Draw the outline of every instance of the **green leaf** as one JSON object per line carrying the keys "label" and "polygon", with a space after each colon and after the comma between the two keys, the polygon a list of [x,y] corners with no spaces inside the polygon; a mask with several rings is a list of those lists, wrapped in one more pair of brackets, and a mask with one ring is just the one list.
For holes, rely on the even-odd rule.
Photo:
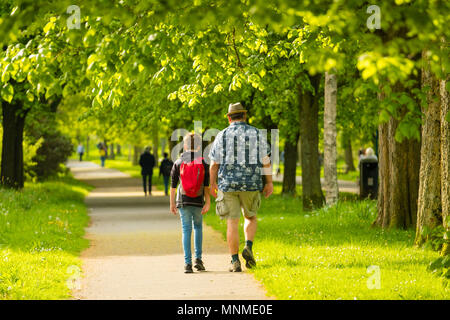
{"label": "green leaf", "polygon": [[10,104],[14,96],[14,89],[12,85],[8,83],[4,85],[1,90],[1,97],[6,101]]}
{"label": "green leaf", "polygon": [[50,21],[50,22],[47,23],[43,29],[44,33],[47,33],[54,28],[55,24],[54,22],[56,19],[52,17]]}
{"label": "green leaf", "polygon": [[26,94],[28,101],[33,102],[35,97],[34,96],[28,89],[26,93]]}
{"label": "green leaf", "polygon": [[176,99],[177,97],[177,93],[175,92],[173,92],[168,95],[168,99],[171,100],[171,101]]}
{"label": "green leaf", "polygon": [[3,72],[1,77],[1,81],[2,83],[6,83],[8,82],[10,78],[10,74],[6,69],[6,67]]}

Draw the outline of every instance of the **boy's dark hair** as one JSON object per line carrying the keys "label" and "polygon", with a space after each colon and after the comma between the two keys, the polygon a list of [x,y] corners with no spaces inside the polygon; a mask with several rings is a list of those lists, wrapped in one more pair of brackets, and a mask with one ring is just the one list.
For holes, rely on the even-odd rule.
{"label": "boy's dark hair", "polygon": [[168,153],[166,152],[163,153],[164,158],[167,158],[168,157]]}
{"label": "boy's dark hair", "polygon": [[230,119],[233,120],[240,120],[244,119],[244,117],[245,113],[243,112],[241,113],[236,113],[229,115]]}

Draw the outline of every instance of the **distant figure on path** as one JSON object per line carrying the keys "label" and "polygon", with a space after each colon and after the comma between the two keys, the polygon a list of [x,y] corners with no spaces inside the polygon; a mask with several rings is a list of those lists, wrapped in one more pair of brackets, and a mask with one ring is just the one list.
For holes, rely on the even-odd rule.
{"label": "distant figure on path", "polygon": [[[179,209],[182,226],[182,240],[185,264],[184,273],[193,273],[192,264],[191,240],[192,228],[194,228],[195,268],[198,271],[204,271],[205,269],[202,259],[202,215],[207,213],[210,208],[209,177],[209,167],[203,159],[201,150],[202,140],[200,136],[196,134],[190,133],[184,137],[184,151],[179,159],[175,163],[172,168],[171,175],[170,210],[175,216]],[[181,183],[178,184],[181,179]]]}
{"label": "distant figure on path", "polygon": [[[151,195],[152,187],[152,181],[153,169],[155,165],[155,157],[150,152],[150,147],[146,147],[143,154],[141,155],[139,160],[139,164],[141,167],[141,173],[143,180],[143,187],[145,196],[147,196],[147,190],[149,195]],[[148,190],[147,187],[147,181],[148,183]]]}
{"label": "distant figure on path", "polygon": [[107,149],[105,145],[106,144],[100,143],[99,146],[99,151],[101,163],[101,167],[104,167],[105,165],[105,161],[107,157]]}
{"label": "distant figure on path", "polygon": [[79,156],[79,161],[82,162],[83,160],[83,156],[85,151],[84,147],[82,143],[80,143],[77,148],[77,152]]}
{"label": "distant figure on path", "polygon": [[[261,190],[267,199],[273,192],[273,188],[270,155],[271,151],[265,137],[260,136],[260,130],[246,123],[246,111],[240,103],[230,104],[227,115],[230,125],[216,136],[209,155],[211,160],[210,173],[210,182],[211,194],[216,198],[216,212],[223,219],[227,219],[227,240],[231,257],[230,272],[242,272],[241,263],[239,259],[239,223],[241,211],[245,219],[244,229],[246,244],[242,252],[242,256],[246,261],[246,268],[253,268],[256,264],[252,249],[257,227],[257,212],[260,206],[261,196]],[[218,185],[215,183],[218,176]],[[234,158],[237,153],[237,159]]]}
{"label": "distant figure on path", "polygon": [[168,153],[164,153],[164,158],[161,163],[160,166],[160,171],[159,176],[161,176],[162,175],[164,180],[165,194],[167,197],[168,193],[169,183],[171,172],[173,166],[173,162],[168,158]]}

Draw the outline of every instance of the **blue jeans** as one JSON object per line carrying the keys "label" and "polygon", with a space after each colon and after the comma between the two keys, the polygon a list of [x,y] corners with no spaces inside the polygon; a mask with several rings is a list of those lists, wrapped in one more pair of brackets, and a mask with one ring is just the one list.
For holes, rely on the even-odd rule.
{"label": "blue jeans", "polygon": [[104,167],[105,165],[106,156],[101,156],[100,161],[101,159],[101,167]]}
{"label": "blue jeans", "polygon": [[192,226],[194,229],[194,238],[195,256],[198,260],[202,258],[202,216],[201,212],[202,208],[193,206],[185,206],[179,209],[182,226],[182,241],[184,252],[185,264],[192,264],[191,242]]}
{"label": "blue jeans", "polygon": [[169,186],[170,176],[163,176],[164,184],[165,191],[165,195],[168,195],[168,190]]}

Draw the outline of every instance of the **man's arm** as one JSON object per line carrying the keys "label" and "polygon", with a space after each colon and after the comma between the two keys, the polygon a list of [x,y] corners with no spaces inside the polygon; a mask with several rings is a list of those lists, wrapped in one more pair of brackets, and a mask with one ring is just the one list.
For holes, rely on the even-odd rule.
{"label": "man's arm", "polygon": [[220,164],[213,161],[212,160],[210,167],[210,194],[215,198],[217,198],[217,191],[218,187],[216,181],[217,181],[217,177]]}
{"label": "man's arm", "polygon": [[210,207],[210,194],[209,187],[205,186],[204,189],[204,193],[205,203],[203,207],[201,212],[202,214],[206,214],[209,211]]}
{"label": "man's arm", "polygon": [[265,180],[265,183],[263,191],[265,198],[268,198],[273,192],[272,168],[271,165],[270,158],[271,157],[267,156],[263,159],[263,172]]}

